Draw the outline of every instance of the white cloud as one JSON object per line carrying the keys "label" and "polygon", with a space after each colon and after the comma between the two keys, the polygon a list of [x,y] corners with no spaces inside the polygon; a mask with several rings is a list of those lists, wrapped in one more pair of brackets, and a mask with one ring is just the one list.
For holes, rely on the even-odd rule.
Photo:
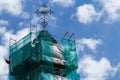
{"label": "white cloud", "polygon": [[90,23],[94,21],[98,21],[101,15],[99,12],[97,12],[92,4],[85,4],[83,5],[78,7],[77,10],[76,16],[78,17],[79,22],[86,24],[86,23]]}
{"label": "white cloud", "polygon": [[8,21],[4,20],[0,20],[0,25],[8,25],[9,24]]}
{"label": "white cloud", "polygon": [[5,63],[4,59],[0,59],[0,79],[3,80],[8,80],[8,75],[9,69],[8,68],[8,64]]}
{"label": "white cloud", "polygon": [[[101,8],[101,10],[98,6],[94,6],[94,2],[93,4],[85,4],[78,7],[77,10],[76,14],[78,18],[79,22],[86,24],[86,23],[90,23],[94,21],[98,21],[102,19],[103,18],[105,23],[107,23],[120,22],[120,0],[94,0],[96,3],[95,4],[100,6]],[[98,10],[100,11],[97,11]]]}
{"label": "white cloud", "polygon": [[2,45],[0,45],[0,79],[5,80],[7,80],[8,76],[9,69],[8,68],[8,63],[7,65],[4,59],[4,58],[8,53],[8,48],[6,46]]}
{"label": "white cloud", "polygon": [[1,42],[2,41],[4,45],[8,45],[9,44],[8,41],[9,43],[9,38],[12,38],[18,41],[20,39],[29,33],[30,30],[29,27],[19,30],[21,31],[16,32],[16,33],[15,35],[13,30],[8,30],[4,27],[0,27],[0,29],[4,30],[0,32],[1,37],[2,36],[1,40],[2,38]]}
{"label": "white cloud", "polygon": [[52,3],[55,3],[60,5],[64,7],[69,7],[74,5],[75,1],[76,0],[52,0]]}
{"label": "white cloud", "polygon": [[12,38],[18,41],[20,39],[29,33],[30,29],[28,28],[21,29],[20,31],[17,31],[15,35],[14,33],[15,33],[13,30],[8,30],[4,27],[0,27],[0,33],[1,39],[0,39],[2,43],[0,46],[0,51],[3,51],[1,52],[0,53],[0,55],[3,55],[2,57],[4,57],[4,53],[5,54],[7,54],[9,45],[9,39]]}
{"label": "white cloud", "polygon": [[21,22],[19,24],[20,28],[21,27],[25,26],[25,21]]}
{"label": "white cloud", "polygon": [[22,12],[21,14],[21,18],[28,19],[30,17],[28,13],[26,12]]}
{"label": "white cloud", "polygon": [[106,12],[107,16],[106,15],[107,19],[107,20],[104,21],[108,23],[119,21],[120,21],[120,0],[98,0],[99,3],[100,1],[100,5],[101,3],[103,7],[102,11],[103,9],[103,16]]}
{"label": "white cloud", "polygon": [[4,58],[4,56],[8,54],[8,49],[7,51],[8,48],[6,46],[0,45],[0,58]]}
{"label": "white cloud", "polygon": [[48,18],[48,27],[49,25],[54,28],[55,27],[57,27],[56,20],[57,22],[57,18],[55,16],[51,15],[49,15]]}
{"label": "white cloud", "polygon": [[42,19],[35,14],[33,14],[33,19],[32,17],[31,23],[35,24],[39,24],[41,20]]}
{"label": "white cloud", "polygon": [[3,80],[8,80],[8,75],[0,75],[0,79]]}
{"label": "white cloud", "polygon": [[0,75],[7,75],[8,73],[8,66],[5,62],[4,59],[0,59]]}
{"label": "white cloud", "polygon": [[[87,55],[83,57],[79,62],[79,67],[78,72],[81,74],[83,74],[83,77],[81,77],[81,80],[106,80],[109,76],[114,77],[115,74],[120,70],[120,64],[116,65],[118,66],[113,67],[108,59],[104,57],[99,60],[100,61],[96,60],[90,56]],[[113,74],[114,72],[114,75]]]}
{"label": "white cloud", "polygon": [[102,44],[102,40],[98,39],[88,38],[89,39],[85,38],[81,38],[83,39],[77,40],[77,50],[79,54],[79,51],[83,51],[85,47],[86,47],[93,51],[96,51],[97,46]]}
{"label": "white cloud", "polygon": [[22,11],[22,5],[21,0],[0,0],[0,13],[4,13],[2,12],[6,11],[14,15],[17,15],[21,13]]}
{"label": "white cloud", "polygon": [[6,28],[4,27],[0,27],[0,34],[3,34],[6,30]]}

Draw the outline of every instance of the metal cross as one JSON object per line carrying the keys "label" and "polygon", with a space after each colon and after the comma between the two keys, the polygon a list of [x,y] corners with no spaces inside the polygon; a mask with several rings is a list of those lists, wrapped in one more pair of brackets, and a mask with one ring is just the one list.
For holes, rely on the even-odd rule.
{"label": "metal cross", "polygon": [[37,10],[35,13],[38,15],[42,14],[44,16],[40,19],[44,20],[41,22],[41,26],[43,26],[43,28],[47,28],[45,27],[49,24],[46,22],[47,18],[46,15],[49,14],[51,15],[53,12],[50,8],[50,10],[48,10],[46,5],[44,3],[41,7],[43,8],[41,10]]}

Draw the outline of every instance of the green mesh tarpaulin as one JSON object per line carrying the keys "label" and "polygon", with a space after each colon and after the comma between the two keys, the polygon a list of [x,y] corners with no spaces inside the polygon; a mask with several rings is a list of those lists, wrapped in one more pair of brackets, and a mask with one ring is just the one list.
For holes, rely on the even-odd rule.
{"label": "green mesh tarpaulin", "polygon": [[[10,63],[11,61],[10,66],[10,80],[16,80],[16,78],[21,78],[17,76],[23,76],[20,74],[24,74],[28,71],[27,70],[30,66],[28,68],[25,66],[25,62],[30,58],[31,58],[32,54],[32,42],[34,38],[35,40],[35,35],[34,34],[30,32],[29,34],[24,37],[16,43],[11,46],[10,47]],[[13,75],[18,75],[16,76],[11,76]]]}
{"label": "green mesh tarpaulin", "polygon": [[[78,67],[78,63],[76,50],[76,46],[75,42],[70,40],[62,39],[63,54],[63,58],[62,59],[66,61],[64,66],[66,68],[58,69],[61,68],[60,64],[56,67],[60,67],[58,68],[56,68],[55,61],[55,53],[53,51],[53,45],[55,45],[55,41],[54,38],[46,31],[44,30],[40,32],[39,33],[36,37],[32,36],[35,34],[31,33],[31,32],[19,41],[10,47],[10,52],[11,56],[10,61],[11,59],[10,70],[10,79],[8,80],[61,80],[79,80],[79,76],[76,72],[76,71]],[[59,73],[60,74],[66,76],[66,78],[62,76],[58,75]],[[57,60],[56,58],[56,63],[58,63]],[[59,70],[57,72],[55,70]],[[56,75],[58,76],[55,76]]]}
{"label": "green mesh tarpaulin", "polygon": [[80,80],[80,77],[76,70],[74,71],[73,71],[69,74],[67,76],[68,79],[71,80]]}
{"label": "green mesh tarpaulin", "polygon": [[75,41],[73,41],[69,40],[68,43],[69,41],[69,51],[70,49],[69,56],[69,60],[68,58],[69,65],[67,66],[71,66],[71,67],[72,70],[76,70],[78,67],[78,61],[76,49],[76,45]]}
{"label": "green mesh tarpaulin", "polygon": [[28,75],[27,77],[30,78],[27,80],[55,80],[53,79],[54,77],[54,69],[53,56],[53,52],[52,45],[53,45],[52,41],[52,37],[48,32],[44,31],[40,32],[36,40],[37,41],[36,46],[34,50],[37,50],[35,51],[37,55],[38,56],[36,56],[40,64],[37,68],[33,69]]}
{"label": "green mesh tarpaulin", "polygon": [[64,51],[64,57],[66,61],[66,65],[64,70],[63,73],[67,75],[68,74],[72,71],[77,69],[78,67],[78,62],[76,50],[76,46],[75,42],[70,40],[64,39],[62,39],[62,44]]}
{"label": "green mesh tarpaulin", "polygon": [[16,43],[10,47],[10,54],[11,58],[10,56],[11,64],[10,66],[12,70],[14,68],[21,64],[23,64],[26,59],[28,59],[28,57],[31,57],[31,38],[33,34],[30,32],[30,33]]}
{"label": "green mesh tarpaulin", "polygon": [[33,37],[33,35],[30,31],[30,33],[24,37],[16,43],[11,46],[10,47],[10,54],[16,53],[18,50],[19,49],[21,48],[30,42],[31,42],[31,37]]}
{"label": "green mesh tarpaulin", "polygon": [[35,69],[28,75],[30,78],[30,80],[54,80],[54,78],[53,74],[47,72],[42,68],[47,68],[44,66],[40,66],[39,68]]}
{"label": "green mesh tarpaulin", "polygon": [[[33,60],[33,59],[40,63],[45,65],[43,69],[43,67],[40,68],[44,70],[42,71],[46,71],[51,73],[51,75],[54,75],[54,71],[53,56],[53,51],[52,47],[53,43],[52,42],[53,38],[52,37],[49,33],[45,31],[41,31],[36,39],[34,38],[31,42],[32,36],[34,34],[30,33],[15,44],[12,47],[11,45],[10,52],[11,56],[10,60],[11,60],[10,68],[10,72],[16,76],[13,76],[11,77],[16,79],[19,78],[20,80],[21,76],[24,76],[21,74],[27,75],[25,74],[27,71],[27,69],[31,68],[29,69],[31,69],[36,65],[32,63],[31,60]],[[29,66],[24,66],[24,65],[27,61],[27,65]],[[28,69],[29,73],[30,71]],[[34,42],[35,40],[35,44]],[[32,45],[33,43],[33,47]],[[22,70],[24,71],[21,71]]]}
{"label": "green mesh tarpaulin", "polygon": [[80,80],[80,77],[78,73],[76,72],[78,67],[78,60],[76,50],[76,46],[75,41],[68,40],[66,39],[62,39],[62,44],[64,51],[64,57],[66,61],[66,66],[64,70],[63,69],[63,74],[65,74],[68,80]]}
{"label": "green mesh tarpaulin", "polygon": [[39,47],[38,45],[39,48],[37,49],[41,50],[38,52],[40,52],[39,56],[41,63],[47,66],[51,66],[48,68],[50,70],[51,74],[54,74],[54,66],[53,59],[54,55],[53,57],[53,51],[52,47],[53,43],[52,41],[53,39],[51,35],[46,31],[44,31],[40,32],[40,34],[38,35]]}

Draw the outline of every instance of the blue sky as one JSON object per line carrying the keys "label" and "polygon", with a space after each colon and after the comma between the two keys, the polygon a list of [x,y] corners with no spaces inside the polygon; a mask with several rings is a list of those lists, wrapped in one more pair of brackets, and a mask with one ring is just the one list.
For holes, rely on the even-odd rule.
{"label": "blue sky", "polygon": [[[48,22],[49,24],[46,29],[51,33],[57,35],[57,36],[61,36],[66,32],[68,31],[70,33],[75,32],[76,41],[77,45],[77,49],[79,62],[79,67],[78,72],[81,76],[81,80],[120,80],[120,47],[119,43],[120,39],[120,31],[119,27],[120,23],[120,0],[0,0],[0,77],[2,77],[8,73],[8,65],[4,63],[3,57],[9,53],[8,49],[8,45],[9,37],[11,37],[17,40],[18,40],[24,36],[29,32],[29,24],[30,22],[35,25],[37,25],[40,30],[43,28],[40,25],[41,20],[40,19],[41,17],[34,14],[35,11],[40,8],[41,5],[45,3],[46,4],[54,11],[53,15],[51,16],[48,15]],[[4,80],[6,80],[5,77]]]}

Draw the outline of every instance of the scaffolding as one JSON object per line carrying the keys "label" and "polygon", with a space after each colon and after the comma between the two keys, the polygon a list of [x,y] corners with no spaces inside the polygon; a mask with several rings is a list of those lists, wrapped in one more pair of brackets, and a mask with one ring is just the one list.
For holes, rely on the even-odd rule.
{"label": "scaffolding", "polygon": [[[52,10],[45,11],[47,6],[43,5],[43,11],[41,11],[37,10],[36,14],[43,14],[43,19],[42,17],[43,22],[40,24],[42,25],[44,29],[41,31],[37,31],[37,27],[31,24],[30,28],[30,32],[24,37],[18,41],[11,39],[12,40],[15,42],[13,45],[10,45],[10,52],[9,61],[6,60],[7,63],[9,63],[9,80],[80,80],[80,77],[78,73],[77,74],[78,64],[78,60],[76,50],[76,45],[75,40],[72,40],[72,36],[75,34],[73,33],[69,36],[68,33],[68,32],[64,34],[64,37],[59,40],[49,33],[45,28],[48,24],[47,25],[45,14],[49,13],[51,14],[53,13]],[[31,27],[33,26],[36,28],[36,32],[35,33],[31,31]],[[70,37],[66,39],[65,36],[67,36]]]}
{"label": "scaffolding", "polygon": [[41,30],[38,35],[35,34],[31,32],[20,40],[11,46],[10,47],[10,76],[9,80],[81,80],[78,78],[80,78],[76,71],[78,67],[78,62],[76,50],[76,46],[75,41],[74,41],[67,39],[62,38],[61,41],[61,45],[57,44],[57,42],[49,32],[45,30]]}

